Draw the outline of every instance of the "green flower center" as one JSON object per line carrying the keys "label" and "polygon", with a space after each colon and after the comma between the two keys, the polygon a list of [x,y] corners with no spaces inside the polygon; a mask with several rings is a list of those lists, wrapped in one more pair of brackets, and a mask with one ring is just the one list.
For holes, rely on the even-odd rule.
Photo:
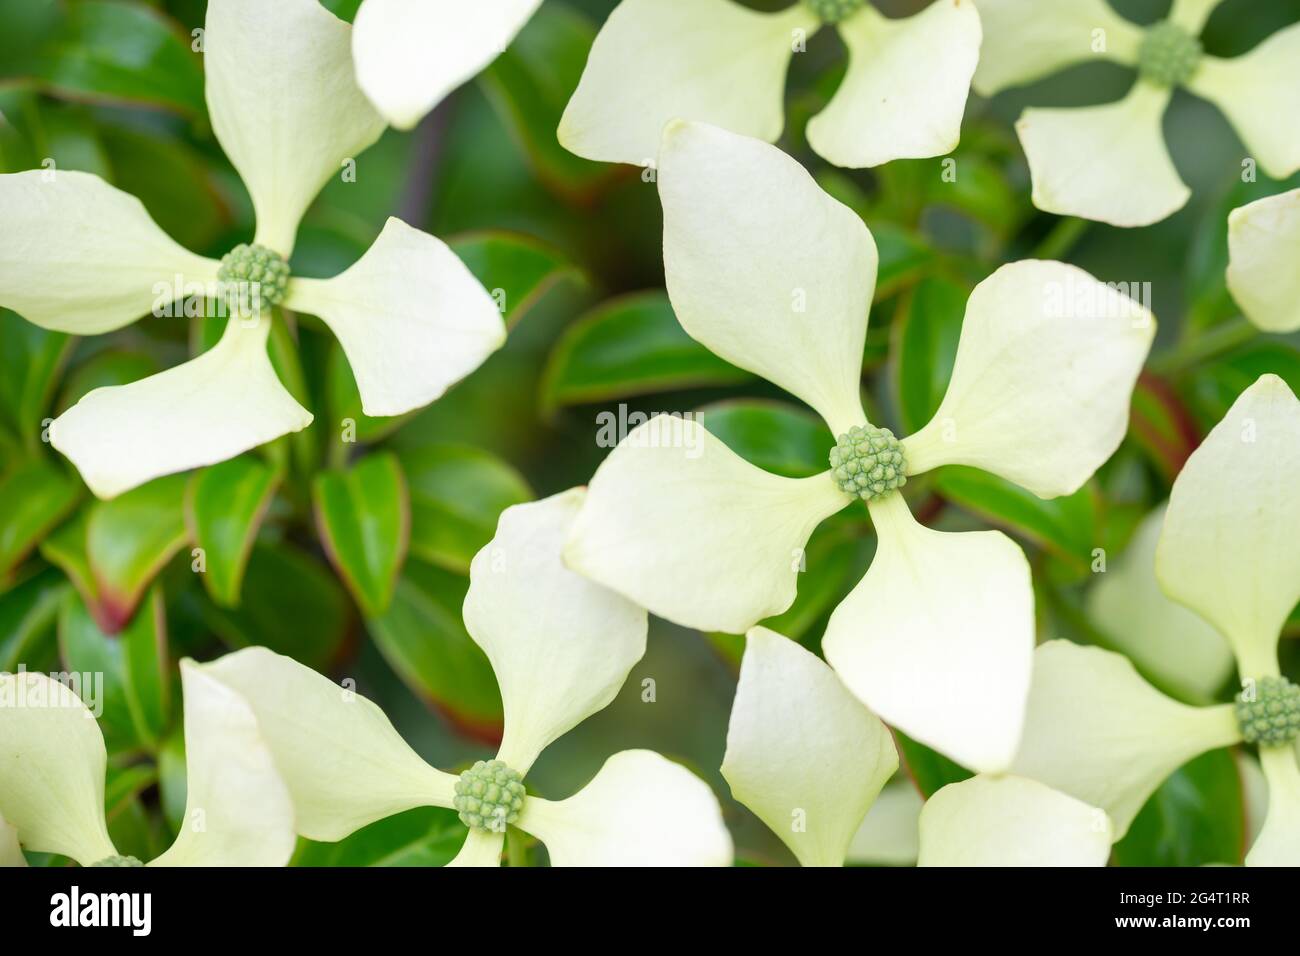
{"label": "green flower center", "polygon": [[865,5],[866,0],[803,0],[804,5],[825,24],[834,24],[840,22],[859,10]]}
{"label": "green flower center", "polygon": [[1161,86],[1172,87],[1186,82],[1195,71],[1203,52],[1201,42],[1175,23],[1164,20],[1148,29],[1140,47],[1138,69],[1141,75],[1148,80]]}
{"label": "green flower center", "polygon": [[132,856],[118,856],[111,856],[92,864],[91,867],[143,867],[144,865],[140,860]]}
{"label": "green flower center", "polygon": [[263,246],[254,244],[240,244],[222,258],[217,277],[228,300],[239,304],[245,311],[261,305],[272,306],[279,304],[285,297],[290,274],[287,262],[277,253]]}
{"label": "green flower center", "polygon": [[1254,688],[1245,690],[1236,697],[1235,706],[1236,717],[1245,741],[1268,745],[1286,744],[1300,736],[1300,687],[1283,677],[1266,677],[1255,682]]}
{"label": "green flower center", "polygon": [[855,427],[841,435],[835,447],[830,451],[829,460],[833,477],[838,487],[847,494],[869,501],[880,498],[906,484],[906,464],[902,445],[888,429],[868,425]]}
{"label": "green flower center", "polygon": [[479,761],[461,775],[455,786],[454,808],[458,811],[459,819],[468,827],[488,832],[504,833],[508,825],[516,821],[522,809],[526,790],[522,782],[522,775],[499,760]]}

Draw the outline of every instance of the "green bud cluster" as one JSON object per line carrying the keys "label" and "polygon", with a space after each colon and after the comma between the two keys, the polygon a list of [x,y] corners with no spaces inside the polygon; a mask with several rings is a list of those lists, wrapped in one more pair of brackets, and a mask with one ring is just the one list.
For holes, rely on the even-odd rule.
{"label": "green bud cluster", "polygon": [[838,487],[847,494],[869,501],[877,499],[906,484],[904,452],[901,443],[888,429],[868,425],[852,427],[847,433],[840,435],[837,445],[830,451],[829,460],[833,477]]}
{"label": "green bud cluster", "polygon": [[1236,717],[1245,741],[1267,745],[1279,745],[1288,743],[1300,736],[1300,687],[1283,677],[1266,677],[1256,681],[1253,694],[1245,691],[1238,695],[1235,702]]}
{"label": "green bud cluster", "polygon": [[141,867],[145,865],[139,859],[132,856],[122,856],[118,855],[108,857],[90,865],[93,867]]}
{"label": "green bud cluster", "polygon": [[866,0],[803,0],[804,5],[825,24],[834,24],[842,21],[860,9],[865,5]]}
{"label": "green bud cluster", "polygon": [[255,296],[260,304],[268,306],[279,304],[285,296],[290,275],[288,264],[279,254],[263,246],[254,244],[240,244],[222,258],[218,274],[218,280],[228,295],[235,295],[244,307],[251,307]]}
{"label": "green bud cluster", "polygon": [[517,820],[523,806],[526,791],[520,774],[499,760],[478,761],[461,775],[455,786],[454,808],[458,811],[459,819],[468,827],[488,832],[504,832],[507,826]]}
{"label": "green bud cluster", "polygon": [[1146,79],[1161,86],[1172,87],[1185,83],[1195,71],[1200,61],[1203,51],[1201,42],[1178,25],[1169,21],[1161,21],[1147,30],[1139,50],[1138,71]]}

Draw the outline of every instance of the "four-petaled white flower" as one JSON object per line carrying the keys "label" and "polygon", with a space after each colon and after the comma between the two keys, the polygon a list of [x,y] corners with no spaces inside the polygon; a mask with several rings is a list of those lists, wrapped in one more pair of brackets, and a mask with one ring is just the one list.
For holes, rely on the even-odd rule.
{"label": "four-petaled white flower", "polygon": [[[141,865],[135,858],[121,856],[108,835],[104,804],[107,757],[104,740],[93,714],[69,687],[40,673],[0,674],[0,865],[6,857],[6,822],[26,850],[66,855],[84,866]],[[247,701],[202,672],[191,660],[180,662],[183,686],[187,803],[179,834],[171,847],[148,866],[284,866],[292,855],[296,840],[291,800]],[[21,856],[9,860],[21,866]]]}
{"label": "four-petaled white flower", "polygon": [[1229,264],[1227,271],[1227,283],[1232,295],[1249,320],[1265,332],[1284,333],[1300,330],[1300,222],[1300,188],[1255,201],[1232,211],[1228,219]]}
{"label": "four-petaled white flower", "polygon": [[598,34],[582,77],[557,130],[560,142],[575,154],[596,160],[654,166],[664,124],[675,119],[697,120],[774,143],[784,127],[784,85],[792,53],[825,24],[833,25],[849,51],[848,71],[830,103],[807,126],[808,144],[825,159],[844,167],[873,167],[895,159],[932,157],[950,153],[959,141],[960,126],[981,43],[980,19],[972,0],[938,0],[909,19],[884,18],[867,0],[802,0],[778,14],[757,13],[728,0],[623,0]]}
{"label": "four-petaled white flower", "polygon": [[1012,770],[1105,809],[1115,821],[1115,839],[1121,838],[1148,797],[1169,774],[1200,753],[1246,741],[1257,744],[1270,791],[1266,821],[1245,862],[1252,865],[1300,865],[1300,753],[1300,689],[1280,676],[1277,652],[1278,635],[1300,596],[1300,496],[1296,496],[1296,477],[1300,472],[1300,402],[1280,378],[1267,374],[1245,391],[1189,460],[1175,482],[1155,557],[1156,573],[1166,593],[1211,623],[1225,637],[1235,656],[1244,689],[1235,703],[1194,708],[1174,701],[1151,687],[1126,658],[1105,650],[1055,640],[1038,648],[1023,742]]}
{"label": "four-petaled white flower", "polygon": [[540,5],[542,0],[364,0],[355,17],[352,47],[358,84],[380,114],[398,129],[410,129],[456,87],[475,75],[508,46]]}
{"label": "four-petaled white flower", "polygon": [[[833,671],[815,655],[775,632],[757,626],[749,631],[729,727],[722,771],[736,799],[754,811],[788,846],[803,866],[839,866],[850,856],[868,812],[899,765],[897,751],[887,728],[845,688]],[[939,789],[920,811],[918,865],[995,866],[1104,865],[1110,851],[1110,826],[1104,812],[1024,777],[979,777]],[[903,814],[899,824],[917,827],[918,821]]]}
{"label": "four-petaled white flower", "polygon": [[829,472],[799,480],[770,475],[734,454],[696,421],[661,415],[632,432],[599,467],[564,554],[568,565],[676,624],[737,634],[791,606],[804,547],[817,523],[864,497],[878,536],[877,555],[863,580],[832,615],[822,648],[846,685],[882,719],[974,770],[1005,770],[1015,753],[1028,689],[1035,633],[1029,567],[1020,549],[1001,532],[942,533],[919,525],[895,487],[906,478],[948,464],[977,465],[1046,498],[1074,493],[1116,449],[1126,431],[1130,394],[1154,335],[1155,321],[1147,310],[1074,266],[1028,260],[1004,266],[978,285],[970,297],[949,388],[931,423],[901,442],[867,423],[860,398],[861,363],[878,259],[872,236],[857,215],[822,192],[802,166],[768,144],[702,124],[676,122],[666,130],[658,181],[664,212],[664,253],[668,293],[684,330],[719,356],[772,382],[812,405],[840,439]]}
{"label": "four-petaled white flower", "polygon": [[978,0],[986,35],[973,87],[988,97],[1006,88],[1039,79],[1058,70],[1091,59],[1105,59],[1136,68],[1138,79],[1124,100],[1085,108],[1027,108],[1016,126],[1031,169],[1033,203],[1042,210],[1132,227],[1158,222],[1184,206],[1190,194],[1171,161],[1162,130],[1162,118],[1175,88],[1180,86],[1218,106],[1234,126],[1250,154],[1270,177],[1282,179],[1300,169],[1300,103],[1293,92],[1300,86],[1300,23],[1282,30],[1243,56],[1225,59],[1203,53],[1198,37],[1219,0],[1175,0],[1167,19],[1145,29],[1118,16],[1105,0]]}
{"label": "four-petaled white flower", "polygon": [[393,218],[359,262],[333,279],[286,278],[299,220],[320,188],[349,160],[376,140],[386,126],[355,84],[349,27],[312,0],[210,0],[205,35],[206,98],[215,134],[249,190],[258,222],[254,244],[237,248],[221,263],[189,253],[162,232],[135,198],[86,173],[33,171],[0,176],[0,203],[6,210],[6,228],[0,232],[0,303],[45,328],[86,335],[118,329],[157,307],[160,286],[186,297],[193,287],[255,292],[257,308],[234,309],[220,343],[190,362],[129,385],[96,389],[53,422],[50,443],[71,459],[95,494],[109,498],[155,477],[220,461],[310,424],[312,417],[283,387],[266,353],[273,304],[316,315],[336,334],[354,372],[366,415],[392,416],[426,405],[475,368],[505,340],[504,322],[494,300],[444,243]]}
{"label": "four-petaled white flower", "polygon": [[613,755],[586,787],[565,800],[551,801],[524,794],[523,779],[544,747],[611,702],[645,649],[647,618],[644,609],[562,567],[559,551],[585,493],[576,489],[542,501],[513,507],[503,512],[495,538],[473,559],[464,615],[469,633],[487,654],[499,681],[505,712],[504,736],[495,761],[478,763],[459,778],[430,767],[404,742],[378,707],[292,660],[260,648],[242,650],[204,666],[203,672],[249,700],[291,794],[300,835],[332,842],[373,821],[410,808],[428,806],[456,807],[470,831],[456,865],[497,865],[508,824],[536,836],[546,845],[552,865],[730,865],[733,848],[712,790],[689,771],[653,752],[633,749]]}

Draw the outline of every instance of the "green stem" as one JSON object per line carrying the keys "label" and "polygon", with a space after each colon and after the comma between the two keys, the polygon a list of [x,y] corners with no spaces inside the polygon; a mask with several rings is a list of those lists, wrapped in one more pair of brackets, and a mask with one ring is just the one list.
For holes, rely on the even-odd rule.
{"label": "green stem", "polygon": [[1232,350],[1252,340],[1260,331],[1244,317],[1239,317],[1191,338],[1169,351],[1150,361],[1150,369],[1158,374],[1168,375],[1179,373],[1194,365]]}
{"label": "green stem", "polygon": [[1091,225],[1091,221],[1075,217],[1062,218],[1035,248],[1029,258],[1049,260],[1063,259],[1084,236]]}

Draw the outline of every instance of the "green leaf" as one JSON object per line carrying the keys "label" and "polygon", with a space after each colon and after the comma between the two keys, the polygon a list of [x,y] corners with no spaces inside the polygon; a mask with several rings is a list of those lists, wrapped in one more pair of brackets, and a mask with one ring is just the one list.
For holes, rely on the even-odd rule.
{"label": "green leaf", "polygon": [[168,724],[170,701],[164,607],[160,588],[155,588],[125,628],[115,637],[101,631],[78,594],[67,593],[59,614],[59,642],[65,668],[81,680],[80,696],[93,712],[102,708],[100,723],[110,751],[156,747]]}
{"label": "green leaf", "polygon": [[1243,800],[1241,778],[1231,750],[1221,749],[1201,755],[1180,768],[1159,787],[1136,817],[1124,838],[1115,845],[1113,863],[1123,866],[1195,866],[1211,864],[1239,865],[1242,861],[1245,841]]}
{"label": "green leaf", "polygon": [[291,657],[316,670],[328,670],[339,655],[353,623],[353,613],[346,594],[333,575],[318,560],[290,544],[261,541],[255,542],[243,584],[240,606],[236,609],[225,609],[204,603],[203,612],[210,628],[230,647],[263,646]]}
{"label": "green leaf", "polygon": [[59,397],[58,407],[60,411],[68,409],[87,394],[97,388],[125,385],[162,371],[162,367],[157,358],[145,352],[137,351],[125,351],[113,349],[99,353],[74,367],[67,376]]}
{"label": "green leaf", "polygon": [[570,153],[560,145],[555,134],[562,114],[582,73],[597,30],[586,16],[566,6],[545,3],[506,51],[479,78],[484,91],[524,151],[540,179],[557,192],[575,198],[586,198],[621,173],[617,166],[592,162]]}
{"label": "green leaf", "polygon": [[500,513],[508,507],[532,499],[532,492],[524,478],[511,466],[488,452],[471,446],[444,444],[418,447],[401,451],[399,457],[409,485],[411,512],[411,554],[453,572],[467,575],[472,557],[493,538]]}
{"label": "green leaf", "polygon": [[536,303],[556,284],[567,279],[578,282],[584,281],[583,274],[557,250],[536,239],[524,235],[498,231],[467,233],[450,239],[448,245],[496,300],[508,327],[513,328]]}
{"label": "green leaf", "polygon": [[464,842],[467,831],[453,810],[434,807],[423,807],[393,815],[369,825],[334,843],[323,843],[302,839],[292,862],[296,867],[438,867],[446,865],[456,856]]}
{"label": "green leaf", "polygon": [[38,543],[73,510],[81,495],[80,486],[61,469],[41,459],[32,459],[15,465],[0,478],[0,559],[0,592],[10,584],[12,573]]}
{"label": "green leaf", "polygon": [[1155,466],[1168,484],[1172,482],[1200,440],[1196,427],[1183,403],[1169,386],[1161,379],[1145,372],[1139,379],[1132,396],[1129,433],[1135,443]]}
{"label": "green leaf", "polygon": [[68,5],[67,15],[53,41],[34,57],[31,74],[42,82],[50,92],[80,100],[88,99],[99,103],[155,106],[192,116],[205,114],[202,71],[199,57],[191,51],[190,40],[171,19],[147,6],[113,0],[79,0]]}
{"label": "green leaf", "polygon": [[784,613],[761,622],[764,626],[794,640],[807,643],[821,635],[814,627],[825,620],[860,578],[857,557],[859,542],[853,535],[854,529],[865,530],[865,524],[857,521],[837,521],[831,519],[819,526],[814,532],[805,550],[795,601]]}
{"label": "green leaf", "polygon": [[897,346],[895,352],[898,406],[904,428],[911,434],[929,422],[938,409],[948,386],[956,356],[965,306],[970,290],[966,285],[941,276],[931,276],[923,279],[902,298],[894,325]]}
{"label": "green leaf", "polygon": [[944,786],[968,779],[973,775],[967,770],[943,755],[910,738],[895,728],[894,735],[899,748],[902,765],[926,799]]}
{"label": "green leaf", "polygon": [[116,633],[130,620],[145,589],[188,539],[184,516],[184,498],[189,476],[181,474],[159,478],[109,501],[95,502],[86,525],[85,554],[94,582],[95,606],[91,609],[101,627],[109,633]]}
{"label": "green leaf", "polygon": [[59,371],[71,347],[72,339],[63,333],[51,332],[27,322],[11,311],[0,308],[0,411],[9,430],[21,439],[29,450],[41,449],[44,421]]}
{"label": "green leaf", "polygon": [[318,475],[313,484],[313,499],[317,525],[327,554],[367,618],[382,614],[390,603],[409,543],[411,524],[411,505],[404,474],[396,457],[390,453],[370,455],[345,472],[329,472]]}
{"label": "green leaf", "polygon": [[1192,376],[1191,387],[1201,422],[1207,430],[1220,421],[1237,398],[1263,374],[1270,373],[1280,376],[1294,392],[1300,394],[1300,350],[1293,344],[1272,339],[1256,342],[1196,371]]}
{"label": "green leaf", "polygon": [[336,459],[343,460],[355,444],[369,444],[377,442],[389,435],[410,419],[414,413],[388,417],[370,417],[363,413],[360,395],[355,379],[341,346],[335,341],[331,346],[326,363],[326,391],[332,422],[329,426],[332,430],[328,438]]}
{"label": "green leaf", "polygon": [[468,587],[468,579],[417,561],[407,565],[387,613],[368,621],[369,632],[390,666],[415,693],[441,710],[466,732],[488,740],[499,734],[502,717],[500,696],[494,673],[485,654],[471,638],[463,625],[461,610]]}
{"label": "green leaf", "polygon": [[550,354],[542,385],[542,402],[545,409],[691,387],[732,385],[750,380],[754,376],[727,363],[691,338],[679,323],[665,293],[658,291],[625,296],[606,302],[569,325]]}
{"label": "green leaf", "polygon": [[874,221],[870,228],[876,244],[879,257],[875,297],[879,302],[914,281],[934,261],[935,253],[923,238],[891,221]]}
{"label": "green leaf", "polygon": [[58,612],[65,595],[72,592],[67,583],[55,569],[46,569],[43,573],[36,575],[6,593],[0,603],[0,672],[14,672],[19,663],[24,663],[34,671],[50,660],[48,651],[53,642]]}
{"label": "green leaf", "polygon": [[278,477],[269,467],[252,457],[242,456],[193,473],[188,483],[185,500],[185,521],[194,545],[202,551],[203,563],[202,580],[209,594],[218,604],[229,607],[238,605],[243,575],[260,525],[278,484]]}
{"label": "green leaf", "polygon": [[757,400],[732,400],[709,405],[699,411],[702,423],[709,432],[751,463],[770,472],[788,477],[807,477],[829,470],[828,456],[836,441],[822,420],[810,412],[779,401]]}

